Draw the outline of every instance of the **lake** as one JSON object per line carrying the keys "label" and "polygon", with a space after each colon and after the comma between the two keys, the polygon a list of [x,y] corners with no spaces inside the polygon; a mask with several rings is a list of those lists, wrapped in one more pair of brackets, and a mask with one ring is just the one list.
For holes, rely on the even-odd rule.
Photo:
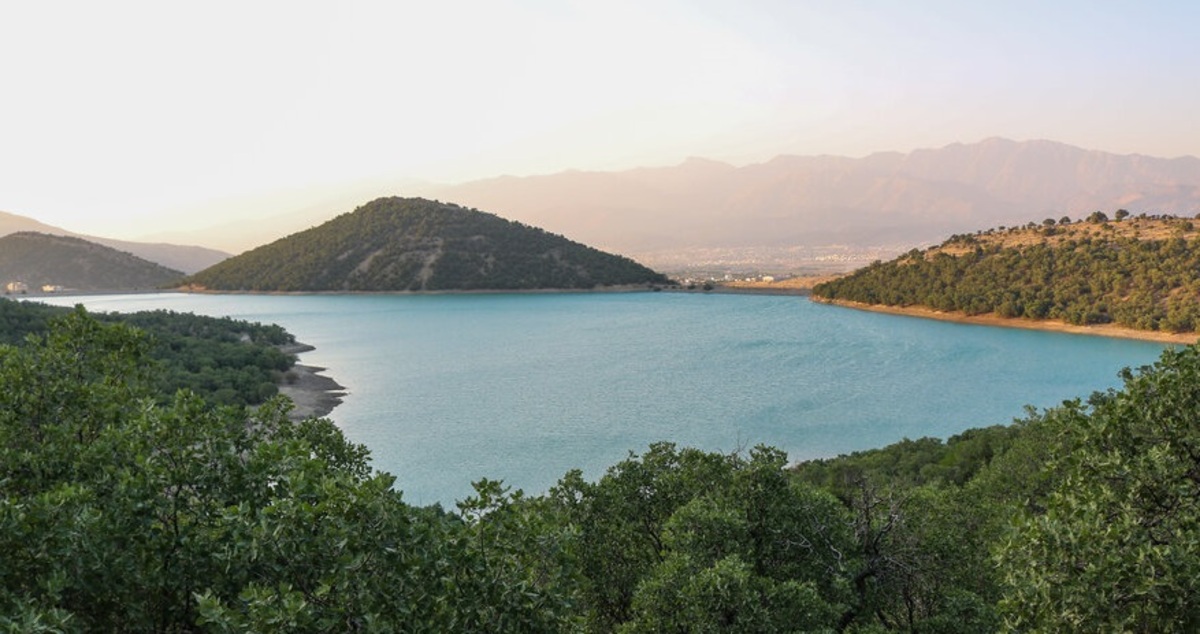
{"label": "lake", "polygon": [[687,293],[593,293],[402,295],[225,295],[167,293],[48,298],[57,305],[83,304],[92,311],[170,310],[277,323],[317,350],[302,355],[301,363],[321,366],[350,392],[331,417],[351,440],[370,448],[376,468],[394,474],[407,502],[448,506],[471,493],[470,482],[487,476],[537,495],[574,467],[593,480],[609,466],[661,439],[723,453],[767,443],[786,450],[793,460],[830,456],[925,436],[945,438],[969,428],[1011,422],[1029,405],[1042,408],[1118,385],[1117,371],[1154,362],[1163,344],[962,324],[872,313],[813,303],[802,297]]}

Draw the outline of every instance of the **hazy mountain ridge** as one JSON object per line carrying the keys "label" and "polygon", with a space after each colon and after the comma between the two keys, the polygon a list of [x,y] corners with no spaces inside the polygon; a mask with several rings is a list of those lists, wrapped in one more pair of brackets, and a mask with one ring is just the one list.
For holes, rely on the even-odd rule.
{"label": "hazy mountain ridge", "polygon": [[283,291],[408,291],[566,289],[602,286],[667,283],[667,278],[626,258],[602,252],[536,228],[505,220],[496,215],[448,203],[391,197],[378,199],[322,224],[227,260],[186,279],[186,285],[213,290]]}
{"label": "hazy mountain ridge", "polygon": [[228,253],[207,247],[119,240],[86,235],[43,223],[32,218],[0,211],[0,237],[20,232],[35,232],[45,234],[78,238],[132,254],[138,257],[184,273],[194,273],[229,257]]}
{"label": "hazy mountain ridge", "polygon": [[[703,158],[690,158],[678,165],[605,172],[571,170],[549,175],[496,177],[454,185],[380,179],[287,193],[283,198],[265,196],[228,202],[245,213],[243,222],[193,232],[169,234],[172,239],[223,245],[236,252],[321,224],[361,201],[392,194],[419,195],[482,209],[657,266],[703,260],[718,250],[742,268],[786,269],[832,247],[848,252],[847,264],[866,263],[882,250],[888,257],[977,227],[1021,224],[1042,218],[1081,217],[1097,210],[1193,215],[1200,211],[1200,157],[1161,158],[1107,153],[1044,140],[1022,141],[996,138],[908,152],[881,152],[862,157],[782,155],[765,162],[739,167]],[[162,254],[153,245],[80,236],[191,273],[229,257],[223,252],[164,244]],[[23,229],[75,236],[66,230],[25,225],[17,229],[5,229],[6,214],[0,213],[0,233]],[[185,249],[199,250],[185,259],[170,259]],[[265,209],[275,209],[269,218],[259,218]]]}
{"label": "hazy mountain ridge", "polygon": [[830,244],[875,245],[931,242],[956,232],[1066,215],[1077,217],[1098,210],[1125,208],[1138,212],[1190,215],[1200,211],[1200,159],[1193,157],[1168,159],[1088,150],[1052,141],[1017,141],[997,138],[905,153],[883,152],[860,158],[829,156],[780,156],[764,163],[737,167],[703,159],[690,159],[674,167],[642,168],[618,172],[567,172],[542,176],[497,178],[425,189],[426,194],[486,208],[605,248],[633,254],[685,248],[812,246]]}
{"label": "hazy mountain ridge", "polygon": [[59,286],[71,290],[119,290],[152,289],[180,280],[184,273],[113,248],[74,237],[31,232],[17,232],[0,238],[0,283],[21,282],[27,285],[30,291],[38,291],[45,285]]}

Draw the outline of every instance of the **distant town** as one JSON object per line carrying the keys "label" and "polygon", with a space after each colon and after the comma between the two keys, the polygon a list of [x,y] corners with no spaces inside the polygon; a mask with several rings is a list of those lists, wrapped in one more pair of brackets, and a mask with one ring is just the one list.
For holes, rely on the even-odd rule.
{"label": "distant town", "polygon": [[[19,281],[11,281],[6,283],[4,288],[5,294],[28,294],[31,290],[27,283]],[[66,290],[62,285],[44,284],[38,289],[34,288],[36,293],[39,289],[41,293],[59,293]]]}
{"label": "distant town", "polygon": [[887,261],[912,248],[914,244],[896,244],[864,247],[843,245],[782,247],[704,248],[641,253],[634,256],[638,261],[684,283],[751,281],[771,282],[791,278],[844,273],[864,266],[876,260]]}

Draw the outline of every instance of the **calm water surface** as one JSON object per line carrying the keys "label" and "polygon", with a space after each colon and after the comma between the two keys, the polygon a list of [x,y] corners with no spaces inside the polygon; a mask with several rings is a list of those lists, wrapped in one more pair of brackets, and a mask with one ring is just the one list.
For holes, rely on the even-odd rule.
{"label": "calm water surface", "polygon": [[335,295],[287,296],[163,294],[53,298],[53,304],[83,303],[92,311],[172,310],[277,323],[317,349],[302,356],[302,363],[322,366],[351,392],[331,416],[351,440],[369,446],[376,468],[395,474],[408,502],[449,506],[471,493],[470,482],[486,476],[533,493],[543,492],[572,467],[595,479],[610,465],[660,439],[721,452],[765,443],[785,449],[794,460],[834,455],[924,436],[947,437],[968,428],[1010,422],[1029,405],[1042,408],[1117,385],[1119,369],[1153,362],[1164,348],[1161,344],[950,323],[870,313],[811,303],[803,297],[631,293],[627,294]]}

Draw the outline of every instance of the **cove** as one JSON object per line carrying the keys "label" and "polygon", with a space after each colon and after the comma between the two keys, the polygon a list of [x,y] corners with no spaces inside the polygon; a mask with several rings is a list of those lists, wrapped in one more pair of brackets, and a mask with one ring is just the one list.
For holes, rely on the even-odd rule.
{"label": "cove", "polygon": [[954,323],[872,313],[813,303],[802,297],[674,293],[578,293],[398,295],[231,295],[163,293],[49,298],[41,301],[62,305],[84,304],[90,311],[172,310],[279,324],[316,350],[302,355],[301,362],[322,367],[350,391],[331,417],[351,440],[368,446],[376,468],[394,474],[407,502],[448,506],[472,493],[470,482],[487,477],[533,494],[543,493],[573,467],[594,480],[609,466],[659,440],[725,453],[762,444],[778,446],[796,461],[882,446],[906,438],[947,437],[973,427],[1010,423],[1029,407],[1044,408],[1118,385],[1117,371],[1154,362],[1164,344]]}

